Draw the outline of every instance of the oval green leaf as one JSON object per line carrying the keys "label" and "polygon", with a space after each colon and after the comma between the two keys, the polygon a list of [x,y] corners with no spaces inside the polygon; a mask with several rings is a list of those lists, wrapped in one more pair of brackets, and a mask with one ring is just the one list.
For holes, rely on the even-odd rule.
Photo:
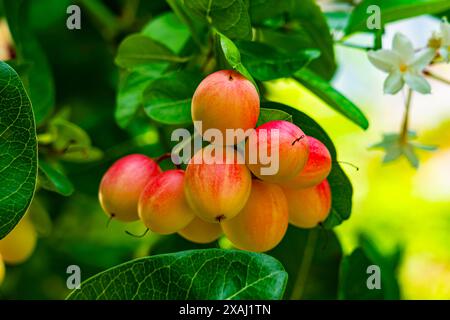
{"label": "oval green leaf", "polygon": [[260,112],[258,120],[256,126],[258,126],[270,121],[275,120],[283,120],[287,121],[292,122],[292,117],[289,113],[279,110],[276,109],[260,108]]}
{"label": "oval green leaf", "polygon": [[194,92],[201,80],[201,75],[196,73],[182,71],[173,73],[167,76],[155,80],[151,82],[143,94],[143,99],[144,109],[147,115],[154,120],[164,124],[177,125],[188,124],[192,122],[191,111],[191,102]]}
{"label": "oval green leaf", "polygon": [[252,31],[248,9],[248,0],[211,0],[207,1],[203,0],[185,0],[184,3],[186,7],[190,12],[199,17],[205,22],[211,25],[228,37],[233,38],[250,39],[252,35]]}
{"label": "oval green leaf", "polygon": [[33,112],[30,101],[16,72],[5,63],[0,61],[0,174],[1,178],[0,191],[0,239],[9,233],[24,215],[33,197],[35,188],[37,172],[37,145],[36,132]]}
{"label": "oval green leaf", "polygon": [[48,163],[42,160],[39,160],[39,180],[40,186],[47,190],[56,192],[62,194],[60,195],[68,196],[72,194],[74,190],[74,187],[71,182],[63,173],[58,170],[54,168]]}
{"label": "oval green leaf", "polygon": [[287,275],[281,263],[268,255],[235,250],[210,249],[192,250],[152,256],[131,261],[107,270],[94,276],[81,284],[81,288],[72,292],[67,299],[98,299],[157,300],[188,299],[192,300],[219,299],[281,299],[286,285]]}
{"label": "oval green leaf", "polygon": [[335,110],[362,128],[367,129],[369,125],[369,122],[361,110],[351,101],[335,89],[326,81],[311,71],[306,69],[300,71],[295,73],[294,78],[298,81],[305,87],[317,96]]}
{"label": "oval green leaf", "polygon": [[320,56],[320,51],[313,49],[306,49],[300,50],[294,53],[285,53],[267,44],[257,42],[243,41],[239,41],[237,45],[241,54],[242,62],[249,72],[257,79],[262,81],[266,81],[285,77],[289,77],[297,71],[308,65],[313,60]]}
{"label": "oval green leaf", "polygon": [[450,9],[450,1],[446,0],[417,0],[413,1],[409,0],[392,0],[388,1],[382,0],[364,0],[356,6],[352,12],[345,30],[347,35],[357,32],[369,31],[373,32],[375,30],[368,30],[367,25],[367,19],[373,15],[372,11],[368,11],[368,7],[373,6],[377,6],[380,10],[381,25],[383,25],[389,22],[425,14],[432,14],[442,12]]}
{"label": "oval green leaf", "polygon": [[179,63],[186,62],[188,58],[177,56],[167,47],[163,44],[152,39],[144,35],[138,34],[133,34],[124,39],[119,46],[117,55],[115,61],[117,65],[126,68],[132,68],[156,62],[172,62]]}

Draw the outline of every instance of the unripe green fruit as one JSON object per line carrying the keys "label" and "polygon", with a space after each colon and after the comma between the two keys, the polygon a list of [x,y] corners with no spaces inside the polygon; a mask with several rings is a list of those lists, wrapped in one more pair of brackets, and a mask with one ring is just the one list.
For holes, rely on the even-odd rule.
{"label": "unripe green fruit", "polygon": [[0,286],[1,286],[4,280],[5,274],[5,267],[1,254],[0,255]]}
{"label": "unripe green fruit", "polygon": [[332,161],[330,153],[324,144],[315,138],[309,136],[307,137],[309,144],[309,155],[307,163],[297,176],[290,180],[280,183],[283,186],[295,189],[312,187],[318,184],[327,178],[331,170]]}
{"label": "unripe green fruit", "polygon": [[112,218],[124,221],[133,221],[139,219],[138,214],[138,201],[141,193],[148,182],[156,176],[161,173],[161,170],[156,162],[147,156],[139,154],[133,154],[124,157],[115,162],[107,171],[103,177],[99,189],[99,201],[105,213]]}
{"label": "unripe green fruit", "polygon": [[195,217],[194,211],[190,208],[186,200],[184,192],[184,178],[185,174],[183,170],[169,170],[160,174],[149,182],[141,194],[138,207],[139,217],[143,222],[151,231],[162,234],[169,234],[174,233],[186,227]]}
{"label": "unripe green fruit", "polygon": [[203,220],[201,218],[195,217],[193,221],[183,229],[178,232],[182,237],[190,241],[197,243],[209,243],[214,241],[218,239],[222,234],[222,230],[220,224],[216,223],[210,223]]}
{"label": "unripe green fruit", "polygon": [[185,192],[188,202],[197,215],[204,220],[212,223],[217,222],[234,217],[244,206],[249,196],[251,187],[251,174],[245,165],[243,159],[237,151],[230,147],[217,147],[209,145],[196,153],[191,159],[186,169],[185,184]]}
{"label": "unripe green fruit", "polygon": [[221,223],[224,233],[233,244],[238,248],[250,251],[259,252],[267,251],[275,247],[281,241],[285,234],[288,226],[288,206],[286,198],[281,188],[277,185],[257,180],[253,180],[251,194],[243,210],[234,218]]}
{"label": "unripe green fruit", "polygon": [[35,248],[37,240],[37,234],[35,229],[31,221],[25,216],[7,236],[0,240],[0,254],[2,257],[4,262],[8,264],[19,264],[25,262],[32,254]]}
{"label": "unripe green fruit", "polygon": [[301,189],[282,188],[285,194],[288,202],[289,210],[289,222],[295,226],[302,228],[314,228],[328,217],[331,209],[331,192],[329,184],[327,180],[324,181],[313,187]]}
{"label": "unripe green fruit", "polygon": [[[253,174],[262,180],[270,182],[282,182],[287,180],[298,174],[303,168],[307,161],[309,153],[309,144],[303,131],[297,126],[290,122],[282,120],[274,120],[257,127],[246,142],[246,159],[247,165]],[[271,167],[277,169],[271,174],[264,173],[263,168],[268,169]],[[266,154],[271,161],[268,164],[261,160],[261,156],[265,156]],[[278,156],[275,155],[278,151]]]}
{"label": "unripe green fruit", "polygon": [[[259,116],[260,108],[260,102],[258,93],[253,84],[242,75],[232,70],[222,70],[211,74],[202,81],[197,88],[192,99],[191,112],[193,121],[201,121],[202,125],[202,131],[209,129],[219,129],[224,138],[226,135],[226,129],[243,129],[244,131],[255,127]],[[235,144],[240,141],[234,141]]]}

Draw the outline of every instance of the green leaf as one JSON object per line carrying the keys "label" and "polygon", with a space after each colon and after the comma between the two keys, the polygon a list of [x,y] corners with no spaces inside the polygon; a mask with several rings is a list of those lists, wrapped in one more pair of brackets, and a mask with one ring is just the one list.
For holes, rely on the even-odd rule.
{"label": "green leaf", "polygon": [[68,196],[72,194],[74,190],[73,186],[69,179],[61,172],[53,167],[48,163],[41,159],[39,161],[39,182],[42,187],[47,190],[56,192],[62,194],[60,195]]}
{"label": "green leaf", "polygon": [[338,285],[340,261],[342,254],[341,246],[334,232],[317,228],[309,230],[297,228],[293,226],[289,226],[288,230],[281,243],[274,249],[267,253],[281,262],[286,269],[289,280],[286,289],[284,299],[337,299],[338,295]]}
{"label": "green leaf", "polygon": [[[400,299],[400,292],[396,275],[396,271],[401,255],[400,248],[394,254],[387,256],[382,255],[373,243],[366,237],[360,239],[360,246],[352,252],[352,254],[343,258],[341,263],[339,291],[339,299],[363,300]],[[380,284],[381,288],[370,290],[367,285],[368,281],[372,282],[368,278],[375,274],[374,271],[368,270],[368,266],[375,266],[379,267]]]}
{"label": "green leaf", "polygon": [[5,63],[0,61],[0,170],[1,174],[0,195],[0,239],[9,233],[24,215],[33,197],[35,188],[37,172],[37,146],[35,124],[31,104],[17,73]]}
{"label": "green leaf", "polygon": [[302,112],[293,108],[279,103],[271,102],[265,102],[261,104],[262,108],[274,109],[281,110],[292,115],[293,123],[297,125],[308,135],[314,137],[322,142],[328,149],[331,155],[333,163],[332,165],[332,169],[328,177],[328,181],[330,185],[332,196],[332,204],[331,211],[328,217],[323,223],[324,227],[330,229],[340,224],[350,217],[352,208],[352,199],[353,191],[351,183],[345,173],[337,162],[336,150],[331,140],[324,130],[312,119]]}
{"label": "green leaf", "polygon": [[[49,124],[49,134],[54,137],[51,146],[54,152],[58,155],[61,160],[76,162],[87,162],[99,160],[103,156],[102,151],[92,146],[90,137],[82,128],[73,123],[62,118],[52,118]],[[46,152],[44,148],[42,152]]]}
{"label": "green leaf", "polygon": [[373,32],[373,30],[368,30],[367,25],[367,19],[371,16],[367,12],[367,8],[372,5],[375,5],[379,7],[381,11],[381,24],[383,25],[389,22],[425,14],[433,14],[450,9],[450,2],[447,0],[417,0],[413,1],[407,0],[392,0],[388,1],[382,0],[365,0],[356,6],[351,15],[345,30],[346,35],[347,35],[357,32],[367,32],[365,31]]}
{"label": "green leaf", "polygon": [[225,35],[230,38],[251,39],[252,33],[250,18],[248,11],[248,1],[244,0],[184,0],[185,6],[193,13]]}
{"label": "green leaf", "polygon": [[205,249],[203,250],[193,250],[147,257],[128,262],[100,273],[81,284],[81,289],[73,291],[67,299],[125,299],[136,300],[151,299],[155,300],[172,299],[188,299],[192,300],[211,299],[280,299],[283,294],[287,279],[287,275],[282,265],[275,259],[267,255],[234,250]]}
{"label": "green leaf", "polygon": [[275,120],[283,120],[287,121],[292,122],[292,116],[286,112],[279,110],[276,109],[260,108],[260,112],[258,120],[256,126],[258,126],[270,121]]}
{"label": "green leaf", "polygon": [[369,125],[368,120],[359,108],[352,102],[336,90],[327,82],[309,70],[304,69],[294,74],[294,78],[313,93],[335,110],[362,128],[367,129]]}
{"label": "green leaf", "polygon": [[289,1],[283,0],[250,0],[249,12],[251,17],[252,24],[261,24],[270,18],[278,16],[285,12],[289,11]]}
{"label": "green leaf", "polygon": [[156,17],[149,22],[141,31],[142,34],[151,38],[161,43],[164,43],[168,48],[174,52],[179,53],[186,43],[190,36],[189,30],[186,25],[182,23],[176,15],[172,12],[166,12]]}
{"label": "green leaf", "polygon": [[117,65],[126,68],[132,68],[157,62],[170,62],[181,63],[186,62],[188,58],[176,56],[167,46],[144,35],[138,34],[133,34],[124,39],[119,46],[117,55],[115,61]]}
{"label": "green leaf", "polygon": [[253,83],[256,89],[259,91],[259,89],[255,81],[251,75],[241,62],[241,56],[239,50],[232,40],[228,38],[222,34],[219,34],[220,47],[221,47],[223,53],[226,60],[231,67],[232,68],[237,71]]}
{"label": "green leaf", "polygon": [[36,124],[41,124],[53,110],[55,102],[55,92],[54,83],[49,63],[42,48],[31,30],[29,25],[28,12],[32,2],[28,0],[3,0],[3,5],[9,28],[15,43],[17,57],[14,61],[18,66],[25,65],[19,73],[32,101]]}
{"label": "green leaf", "polygon": [[157,79],[150,83],[143,95],[144,110],[149,117],[156,121],[166,124],[176,125],[180,124],[188,124],[192,122],[191,111],[191,101],[195,90],[202,79],[200,74],[184,71],[173,73],[165,77]]}
{"label": "green leaf", "polygon": [[117,95],[117,103],[115,113],[115,117],[116,121],[121,128],[127,128],[139,112],[139,108],[143,106],[143,93],[150,83],[155,79],[160,77],[162,73],[167,67],[167,63],[154,63],[138,69],[130,73],[127,73],[122,76],[119,83],[119,87]]}
{"label": "green leaf", "polygon": [[266,81],[290,76],[307,65],[313,60],[320,56],[320,51],[311,49],[304,49],[294,53],[285,53],[269,45],[262,43],[246,41],[239,41],[237,45],[241,54],[243,64],[244,64],[249,72],[257,79],[262,81]]}

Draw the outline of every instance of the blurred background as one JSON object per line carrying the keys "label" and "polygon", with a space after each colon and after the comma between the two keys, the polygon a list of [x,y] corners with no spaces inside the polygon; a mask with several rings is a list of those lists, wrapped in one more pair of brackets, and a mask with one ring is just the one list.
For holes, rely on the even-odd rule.
{"label": "blurred background", "polygon": [[[268,99],[294,106],[311,116],[325,129],[335,143],[340,161],[352,163],[358,170],[349,165],[342,164],[354,187],[353,210],[351,218],[336,229],[345,253],[349,254],[355,247],[361,233],[367,234],[384,254],[389,255],[401,248],[402,257],[398,270],[398,277],[402,299],[450,299],[450,147],[450,87],[431,79],[432,95],[413,94],[410,128],[417,132],[421,143],[439,146],[437,151],[420,153],[420,167],[416,170],[403,158],[388,164],[382,164],[383,153],[378,150],[368,150],[370,146],[380,141],[383,133],[398,132],[403,118],[405,99],[402,93],[393,96],[383,95],[382,87],[385,76],[368,62],[366,51],[339,45],[335,46],[339,69],[333,80],[333,85],[363,110],[371,124],[367,131],[362,130],[329,108],[320,100],[294,81],[280,80],[266,84]],[[124,131],[115,124],[114,114],[119,76],[114,57],[117,42],[87,14],[82,17],[82,30],[70,31],[65,28],[66,10],[71,1],[65,0],[36,1],[31,8],[28,23],[47,56],[56,88],[56,107],[66,113],[65,117],[88,134],[94,147],[103,152],[103,157],[86,163],[72,162],[63,163],[62,167],[74,185],[74,193],[68,198],[43,190],[39,192],[30,213],[37,222],[35,226],[39,237],[34,252],[27,261],[19,265],[7,265],[5,281],[0,288],[0,299],[62,299],[68,294],[66,267],[72,264],[81,265],[83,279],[129,259],[165,250],[155,247],[160,237],[152,235],[142,239],[133,238],[125,234],[125,230],[141,234],[144,228],[139,222],[125,225],[112,221],[107,228],[107,218],[98,204],[97,191],[100,178],[112,161],[127,153],[142,152],[152,156],[160,155],[165,146],[157,141],[165,133],[144,121]],[[382,47],[390,47],[394,32],[401,32],[408,36],[417,47],[424,46],[431,33],[439,28],[439,19],[429,16],[422,16],[387,25]],[[150,17],[146,12],[157,13],[166,9],[163,1],[149,1],[141,6],[134,19],[144,24]],[[373,43],[369,35],[357,35],[348,40],[363,46]],[[433,70],[444,78],[450,79],[450,65],[441,64]],[[4,20],[1,24],[1,37],[7,38]],[[113,11],[121,7],[113,1],[111,7]],[[130,19],[125,12],[121,17],[125,20]],[[183,244],[187,248],[196,246]]]}

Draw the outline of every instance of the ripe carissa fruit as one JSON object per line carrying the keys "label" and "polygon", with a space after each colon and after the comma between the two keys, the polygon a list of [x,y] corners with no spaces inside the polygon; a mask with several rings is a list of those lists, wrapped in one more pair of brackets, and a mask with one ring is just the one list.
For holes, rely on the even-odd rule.
{"label": "ripe carissa fruit", "polygon": [[248,201],[242,211],[234,218],[221,223],[224,233],[233,244],[238,248],[250,251],[261,252],[269,250],[276,246],[282,239],[286,232],[288,225],[288,206],[286,198],[281,188],[277,185],[257,180],[253,180],[252,185],[252,190]]}
{"label": "ripe carissa fruit", "polygon": [[25,216],[10,233],[0,240],[0,254],[2,257],[4,262],[10,264],[19,264],[25,261],[30,257],[34,250],[36,245],[37,239],[37,234],[35,229],[31,221]]}
{"label": "ripe carissa fruit", "polygon": [[[247,130],[255,127],[259,116],[260,108],[260,102],[258,93],[253,84],[242,75],[232,70],[222,70],[211,74],[202,81],[197,88],[192,98],[191,111],[193,121],[201,121],[202,127],[202,132],[208,129],[219,129],[225,140],[226,134],[226,129],[240,129]],[[238,143],[237,138],[233,143]],[[228,144],[233,144],[229,140]]]}
{"label": "ripe carissa fruit", "polygon": [[283,187],[284,186],[291,188],[305,188],[314,186],[326,179],[331,170],[332,161],[331,156],[327,148],[323,143],[316,139],[312,137],[308,136],[307,138],[309,143],[309,156],[305,167],[301,170],[299,174],[292,179],[281,183]]}
{"label": "ripe carissa fruit", "polygon": [[139,219],[137,210],[139,197],[142,191],[148,182],[156,176],[161,173],[161,169],[155,161],[145,155],[137,154],[133,154],[124,157],[116,161],[107,171],[102,179],[99,190],[99,197],[100,203],[105,213],[112,218],[124,221],[131,221]]}
{"label": "ripe carissa fruit", "polygon": [[329,184],[327,180],[325,180],[317,185],[309,188],[299,189],[282,188],[288,201],[289,211],[289,220],[291,224],[301,228],[311,228],[315,227],[326,219],[330,213],[331,205],[331,192]]}
{"label": "ripe carissa fruit", "polygon": [[162,234],[170,234],[176,232],[185,227],[194,219],[194,213],[187,203],[184,193],[184,184],[185,174],[183,170],[169,170],[162,173],[149,182],[140,196],[138,208],[139,216],[148,229],[154,232]]}
{"label": "ripe carissa fruit", "polygon": [[244,163],[243,159],[239,153],[231,147],[224,147],[209,145],[196,153],[191,159],[186,169],[185,182],[185,193],[189,204],[199,217],[208,222],[217,222],[234,217],[244,206],[249,196],[251,187],[251,175]]}
{"label": "ripe carissa fruit", "polygon": [[263,180],[270,182],[282,182],[290,179],[301,171],[307,162],[309,153],[309,145],[308,140],[302,130],[297,126],[290,122],[282,120],[274,120],[257,127],[246,142],[245,156],[247,165],[254,175]]}
{"label": "ripe carissa fruit", "polygon": [[186,227],[178,232],[181,236],[190,241],[197,243],[209,243],[214,241],[218,239],[222,234],[222,230],[220,224],[214,223],[210,223],[203,220],[201,218],[195,217],[193,221],[186,226]]}

